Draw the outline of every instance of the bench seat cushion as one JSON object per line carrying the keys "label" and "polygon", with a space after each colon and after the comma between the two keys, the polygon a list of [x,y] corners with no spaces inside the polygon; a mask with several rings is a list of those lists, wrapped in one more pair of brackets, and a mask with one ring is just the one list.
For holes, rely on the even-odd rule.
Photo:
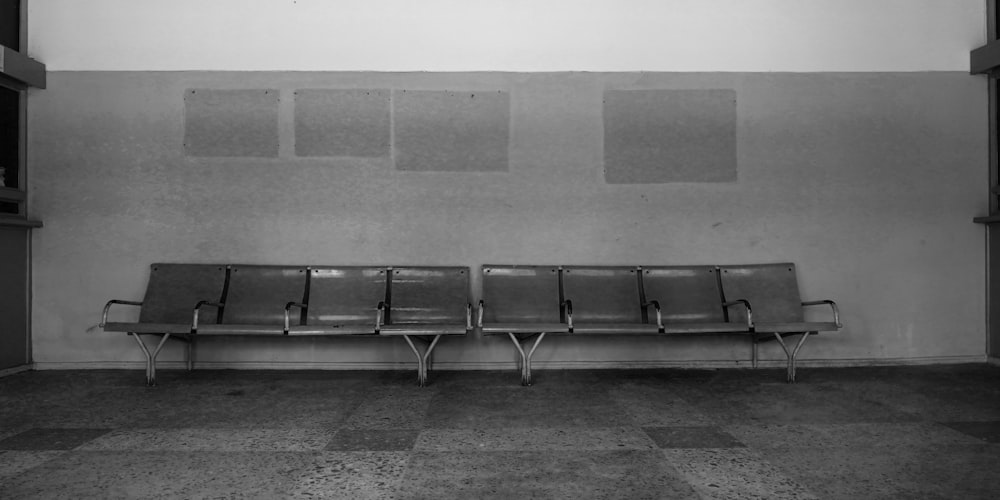
{"label": "bench seat cushion", "polygon": [[703,323],[693,323],[668,323],[664,325],[665,334],[685,335],[712,334],[729,334],[750,333],[749,327],[744,323],[709,322]]}
{"label": "bench seat cushion", "polygon": [[429,324],[403,324],[383,325],[380,330],[380,335],[386,336],[401,335],[464,335],[468,332],[464,324]]}
{"label": "bench seat cushion", "polygon": [[659,329],[657,324],[630,323],[582,323],[575,324],[573,334],[659,334]]}
{"label": "bench seat cushion", "polygon": [[365,325],[356,324],[352,325],[310,325],[290,326],[288,333],[291,336],[326,336],[349,335],[375,335],[374,325]]}
{"label": "bench seat cushion", "polygon": [[755,322],[755,329],[758,334],[775,333],[790,333],[813,332],[838,331],[838,325],[833,322],[812,322],[790,323],[759,323]]}
{"label": "bench seat cushion", "polygon": [[110,322],[105,324],[104,331],[138,333],[161,334],[169,333],[173,335],[189,335],[191,330],[191,323],[139,323],[117,322]]}
{"label": "bench seat cushion", "polygon": [[259,325],[237,324],[211,324],[207,325],[199,325],[197,333],[199,335],[283,335],[283,325]]}
{"label": "bench seat cushion", "polygon": [[564,333],[568,332],[568,325],[564,323],[492,323],[482,325],[482,333],[487,334],[527,333]]}

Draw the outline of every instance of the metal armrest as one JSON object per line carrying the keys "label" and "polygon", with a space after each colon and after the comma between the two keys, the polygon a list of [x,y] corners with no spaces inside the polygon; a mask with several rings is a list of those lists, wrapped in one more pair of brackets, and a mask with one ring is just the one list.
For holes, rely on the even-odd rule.
{"label": "metal armrest", "polygon": [[657,300],[652,300],[643,304],[643,307],[647,308],[652,305],[655,309],[657,321],[657,325],[660,333],[664,333],[665,329],[662,322],[662,316],[660,304]]}
{"label": "metal armrest", "polygon": [[484,313],[485,304],[484,300],[479,300],[479,306],[477,322],[477,326],[481,329],[483,325]]}
{"label": "metal armrest", "polygon": [[473,326],[472,321],[472,311],[473,307],[471,303],[467,303],[466,328],[467,332],[472,330]]}
{"label": "metal armrest", "polygon": [[748,328],[752,329],[754,328],[752,316],[752,309],[751,305],[749,301],[745,299],[737,299],[730,301],[724,302],[722,305],[725,307],[729,307],[741,304],[745,306],[747,314],[747,324]]}
{"label": "metal armrest", "polygon": [[381,326],[384,324],[384,313],[386,308],[386,304],[384,301],[380,301],[377,305],[375,324],[374,330],[376,334],[380,333]]}
{"label": "metal armrest", "polygon": [[194,308],[193,314],[192,327],[192,333],[196,333],[199,321],[199,316],[200,310],[202,306],[210,306],[218,308],[224,307],[224,303],[218,302],[214,302],[203,300],[198,302]]}
{"label": "metal armrest", "polygon": [[573,331],[573,317],[572,319],[573,311],[572,302],[570,299],[566,299],[566,300],[560,303],[560,305],[565,307],[567,320],[568,329],[571,334]]}
{"label": "metal armrest", "polygon": [[103,329],[106,324],[109,311],[112,304],[117,304],[137,306],[141,306],[143,302],[120,300],[114,299],[109,301],[108,301],[103,310],[102,320],[99,326]]}
{"label": "metal armrest", "polygon": [[290,324],[290,311],[292,307],[297,307],[301,309],[307,309],[307,304],[300,303],[294,302],[288,302],[285,307],[284,314],[284,334],[287,335],[289,334]]}
{"label": "metal armrest", "polygon": [[801,306],[828,305],[832,308],[834,317],[834,321],[838,328],[842,328],[842,324],[839,318],[839,309],[836,303],[832,300],[819,300],[817,301],[810,301],[802,302]]}

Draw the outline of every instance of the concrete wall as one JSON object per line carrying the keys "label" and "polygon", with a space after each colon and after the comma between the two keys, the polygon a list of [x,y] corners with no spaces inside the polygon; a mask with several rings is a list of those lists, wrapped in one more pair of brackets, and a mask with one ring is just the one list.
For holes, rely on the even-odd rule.
{"label": "concrete wall", "polygon": [[[986,212],[987,123],[985,78],[967,75],[968,51],[986,42],[984,0],[587,0],[478,2],[385,0],[152,0],[49,0],[29,3],[29,55],[49,65],[49,88],[29,93],[29,212],[46,226],[34,232],[33,349],[39,367],[136,366],[141,357],[132,340],[97,329],[102,303],[111,298],[140,299],[152,261],[317,264],[429,264],[478,266],[487,263],[621,264],[711,264],[794,261],[806,298],[835,298],[842,306],[845,330],[811,341],[804,355],[818,363],[983,359],[985,339],[984,234],[970,219]],[[398,143],[389,154],[363,157],[307,157],[296,152],[323,151],[323,142],[296,150],[295,91],[303,89],[378,89],[394,96],[403,90],[504,92],[489,130],[508,130],[506,156],[489,140],[489,171],[432,171],[419,161],[400,170]],[[697,174],[669,175],[629,170],[628,149],[615,151],[630,184],[609,184],[605,175],[606,91],[644,90],[712,91],[736,98],[735,126],[706,127],[726,132],[725,162],[706,183]],[[277,127],[257,158],[205,157],[214,145],[186,146],[185,91],[241,89],[278,91]],[[402,341],[286,339],[282,341],[209,339],[199,349],[200,361],[221,366],[393,366],[411,357]],[[745,341],[730,339],[556,339],[536,354],[543,366],[609,366],[640,362],[731,364],[750,356]],[[500,338],[444,341],[436,358],[439,367],[511,366],[514,351]],[[711,150],[722,135],[709,132],[686,140],[697,150]],[[348,150],[384,150],[385,140],[372,138]],[[440,116],[428,112],[428,131],[447,125]],[[179,361],[182,353],[172,345],[162,358]],[[778,360],[782,354],[769,345],[763,358]],[[711,117],[729,121],[728,107]]]}
{"label": "concrete wall", "polygon": [[[130,338],[96,329],[103,303],[110,298],[140,299],[151,262],[220,262],[278,264],[409,264],[478,266],[485,263],[626,264],[712,264],[793,261],[798,267],[805,298],[832,298],[842,304],[844,331],[811,341],[804,357],[817,360],[971,359],[984,355],[983,230],[969,220],[985,208],[986,82],[963,73],[551,73],[54,72],[46,90],[31,93],[29,140],[33,215],[46,223],[34,236],[34,353],[39,366],[116,365],[141,359]],[[391,158],[312,158],[295,156],[293,91],[306,88],[499,90],[510,94],[508,170],[485,172],[416,172],[396,170]],[[737,182],[608,184],[603,175],[602,97],[606,89],[733,89],[737,99]],[[270,88],[279,91],[279,152],[276,158],[204,158],[185,155],[185,90],[192,89]],[[370,341],[210,339],[200,345],[199,361],[236,366],[389,366],[409,359],[404,343],[387,341],[374,350]],[[555,339],[537,354],[543,366],[618,365],[626,361],[706,364],[748,359],[749,348],[743,339]],[[502,338],[447,339],[436,358],[439,366],[507,366],[514,351]],[[765,359],[783,359],[771,345],[762,352]],[[165,353],[165,360],[181,360],[179,349]]]}
{"label": "concrete wall", "polygon": [[500,71],[877,71],[968,70],[968,50],[985,43],[985,0],[664,0],[420,0],[213,0],[209,2],[198,0],[47,0],[29,2],[29,52],[55,70],[258,70],[439,71],[495,70]]}

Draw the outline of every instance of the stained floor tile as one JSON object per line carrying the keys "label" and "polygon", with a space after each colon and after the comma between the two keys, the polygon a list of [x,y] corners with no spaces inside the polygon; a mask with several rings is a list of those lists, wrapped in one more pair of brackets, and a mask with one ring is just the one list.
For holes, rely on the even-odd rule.
{"label": "stained floor tile", "polygon": [[898,445],[888,442],[863,448],[851,447],[821,448],[800,447],[792,448],[772,448],[761,451],[761,455],[789,476],[824,498],[848,499],[871,498],[893,499],[900,498],[995,498],[995,486],[1000,480],[1000,472],[995,465],[1000,462],[1000,450],[990,449],[990,445]]}
{"label": "stained floor tile", "polygon": [[630,421],[627,412],[597,387],[556,390],[552,388],[518,387],[498,388],[487,391],[471,390],[460,392],[443,392],[433,399],[427,413],[427,426],[434,428],[467,429],[471,428],[558,427],[612,427]]}
{"label": "stained floor tile", "polygon": [[979,442],[974,438],[935,423],[924,423],[902,422],[898,423],[817,424],[773,425],[738,425],[724,427],[727,431],[749,447],[756,449],[781,448],[842,448],[871,449],[883,446],[973,444]]}
{"label": "stained floor tile", "polygon": [[315,396],[303,397],[291,392],[287,396],[277,397],[268,394],[257,398],[250,396],[234,397],[222,395],[206,397],[180,405],[152,405],[141,409],[132,424],[142,428],[173,427],[187,428],[196,427],[219,428],[254,428],[258,427],[273,428],[328,428],[340,425],[361,400],[360,396]]}
{"label": "stained floor tile", "polygon": [[891,379],[893,372],[888,372],[886,376],[875,380],[855,379],[844,381],[825,381],[822,385],[851,394],[853,397],[879,404],[905,414],[915,415],[924,420],[943,421],[977,420],[983,421],[1000,419],[1000,394],[993,395],[955,391],[953,387],[947,386],[942,391],[938,385],[941,381],[934,379],[919,383],[921,371],[914,373],[912,378]]}
{"label": "stained floor tile", "polygon": [[659,370],[538,370],[533,387],[520,387],[516,371],[434,372],[429,387],[415,386],[412,371],[359,372],[164,370],[157,388],[145,388],[141,370],[43,371],[0,377],[0,497],[5,498],[480,498],[887,498],[994,498],[1000,475],[996,423],[1000,421],[1000,367],[982,364],[851,368],[802,368],[799,384],[783,384],[781,369]]}
{"label": "stained floor tile", "polygon": [[344,422],[342,426],[353,429],[384,429],[417,428],[423,427],[428,407],[435,394],[434,389],[426,388],[415,391],[410,387],[404,388],[384,388],[371,392]]}
{"label": "stained floor tile", "polygon": [[8,477],[14,477],[57,457],[66,452],[60,451],[0,451],[0,494],[3,490],[4,479]]}
{"label": "stained floor tile", "polygon": [[684,427],[647,427],[643,429],[660,448],[730,448],[745,447],[742,443],[731,435],[717,427],[686,426]]}
{"label": "stained floor tile", "polygon": [[596,498],[656,498],[697,499],[697,494],[674,469],[667,466],[657,450],[630,450],[618,451],[588,450],[584,451],[504,452],[414,452],[400,487],[400,496],[406,498],[464,499],[519,498],[589,499]]}
{"label": "stained floor tile", "polygon": [[729,449],[666,449],[662,450],[669,461],[695,489],[703,498],[712,499],[813,499],[818,498],[803,486],[787,476],[762,457],[747,449],[731,448]]}
{"label": "stained floor tile", "polygon": [[313,460],[313,455],[302,453],[124,452],[120,451],[93,452],[74,451],[65,453],[14,478],[8,478],[3,485],[5,498],[251,498],[270,499],[282,497],[295,483],[293,479],[297,472],[305,469]]}
{"label": "stained floor tile", "polygon": [[293,475],[291,487],[286,494],[290,498],[327,498],[374,499],[393,498],[405,471],[410,455],[404,452],[325,452],[320,454]]}
{"label": "stained floor tile", "polygon": [[639,428],[623,428],[602,429],[582,428],[560,429],[556,428],[470,429],[427,429],[421,432],[413,449],[423,451],[535,451],[558,450],[648,450],[657,447]]}
{"label": "stained floor tile", "polygon": [[340,429],[326,447],[326,451],[408,451],[412,449],[419,433],[417,430],[349,429]]}
{"label": "stained floor tile", "polygon": [[960,422],[945,422],[943,425],[967,435],[974,437],[988,443],[1000,443],[1000,421],[964,421]]}
{"label": "stained floor tile", "polygon": [[111,429],[95,429],[33,428],[0,441],[0,450],[30,450],[34,451],[51,450],[72,450],[111,431]]}
{"label": "stained floor tile", "polygon": [[642,427],[657,427],[711,425],[713,420],[708,416],[683,399],[668,387],[633,384],[625,384],[614,388],[609,393],[610,397],[620,406],[624,409],[635,425]]}
{"label": "stained floor tile", "polygon": [[22,433],[35,427],[19,420],[16,422],[4,423],[0,423],[0,441],[12,436]]}
{"label": "stained floor tile", "polygon": [[697,387],[686,387],[684,397],[701,410],[713,414],[717,421],[729,424],[744,424],[749,422],[759,424],[857,423],[864,422],[891,422],[916,421],[918,417],[872,401],[868,401],[835,387],[825,385],[793,384],[769,382],[754,384],[733,380]]}
{"label": "stained floor tile", "polygon": [[947,498],[995,498],[1000,480],[1000,447],[993,444],[977,444],[975,445],[949,445],[921,448],[911,458],[917,465],[922,477],[918,484],[926,485],[925,491],[930,491]]}
{"label": "stained floor tile", "polygon": [[302,429],[149,429],[114,431],[98,438],[78,448],[80,450],[188,451],[321,451],[333,437],[333,432],[306,428]]}

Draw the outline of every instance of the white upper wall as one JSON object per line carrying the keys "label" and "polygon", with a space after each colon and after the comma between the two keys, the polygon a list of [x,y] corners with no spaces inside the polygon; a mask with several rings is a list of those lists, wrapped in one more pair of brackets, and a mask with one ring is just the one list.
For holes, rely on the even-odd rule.
{"label": "white upper wall", "polygon": [[432,71],[902,71],[969,70],[969,51],[985,43],[985,0],[360,0],[32,0],[29,4],[29,55],[45,63],[49,70],[255,70]]}

